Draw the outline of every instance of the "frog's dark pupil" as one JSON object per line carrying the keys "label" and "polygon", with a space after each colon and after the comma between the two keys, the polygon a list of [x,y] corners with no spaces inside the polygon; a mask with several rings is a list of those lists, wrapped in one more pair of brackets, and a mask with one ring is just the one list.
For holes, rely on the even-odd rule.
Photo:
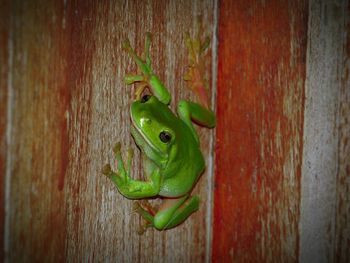
{"label": "frog's dark pupil", "polygon": [[149,95],[144,95],[141,99],[141,103],[143,103],[149,100],[151,96]]}
{"label": "frog's dark pupil", "polygon": [[162,131],[159,136],[160,140],[165,143],[169,142],[171,140],[171,136],[168,132]]}

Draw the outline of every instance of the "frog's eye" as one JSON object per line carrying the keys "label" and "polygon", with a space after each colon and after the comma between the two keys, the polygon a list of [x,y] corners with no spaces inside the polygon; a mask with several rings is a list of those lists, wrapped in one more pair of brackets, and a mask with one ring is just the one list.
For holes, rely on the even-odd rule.
{"label": "frog's eye", "polygon": [[145,95],[141,98],[140,102],[141,100],[141,103],[144,103],[148,101],[151,97],[150,95]]}
{"label": "frog's eye", "polygon": [[169,132],[163,131],[159,134],[159,136],[160,140],[164,143],[168,143],[171,139],[171,134]]}

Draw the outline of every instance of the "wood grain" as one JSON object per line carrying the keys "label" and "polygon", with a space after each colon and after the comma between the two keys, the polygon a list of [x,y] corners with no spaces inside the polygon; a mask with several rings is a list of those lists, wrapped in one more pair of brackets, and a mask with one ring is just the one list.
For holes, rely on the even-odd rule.
{"label": "wood grain", "polygon": [[68,154],[67,128],[65,127],[68,105],[65,94],[69,88],[65,83],[66,75],[66,62],[67,56],[63,51],[69,42],[66,37],[65,30],[61,23],[61,18],[63,14],[63,6],[40,2],[32,2],[12,1],[12,12],[13,58],[11,71],[12,77],[12,119],[9,124],[11,128],[11,144],[8,151],[11,160],[10,177],[11,181],[9,207],[9,226],[7,260],[17,262],[31,261],[36,262],[43,261],[62,261],[65,256],[65,238],[67,231],[67,212],[66,193],[59,188],[59,178],[66,173],[65,159]]}
{"label": "wood grain", "polygon": [[10,34],[10,1],[2,1],[0,4],[0,261],[2,262],[4,259],[4,238],[5,216],[5,181],[6,167],[7,157],[6,153],[7,149],[7,127],[6,122],[7,124],[8,103],[7,105],[8,97],[8,81],[9,71],[8,67],[9,45],[8,46]]}
{"label": "wood grain", "polygon": [[299,216],[301,164],[304,92],[308,6],[306,1],[224,1],[220,2],[219,29],[217,111],[218,121],[217,126],[213,240],[213,262],[294,262],[298,261],[299,239],[298,223]]}
{"label": "wood grain", "polygon": [[[130,135],[129,105],[133,99],[134,88],[125,85],[122,80],[125,74],[136,71],[136,65],[121,48],[127,36],[140,53],[143,48],[145,31],[153,32],[152,58],[154,68],[173,95],[172,108],[183,98],[194,98],[182,78],[186,70],[187,58],[183,34],[188,30],[193,33],[196,15],[202,14],[205,33],[211,35],[215,25],[216,0],[194,1],[16,1],[1,1],[0,16],[0,173],[8,176],[0,176],[0,244],[1,248],[0,261],[19,262],[105,261],[136,262],[294,262],[350,262],[350,123],[350,63],[350,6],[348,0],[334,1],[276,1],[235,1],[221,0],[219,5],[217,113],[214,210],[212,226],[211,196],[212,182],[210,172],[213,132],[199,128],[203,151],[207,157],[208,169],[194,190],[201,198],[201,209],[179,227],[165,232],[149,230],[141,237],[136,233],[142,221],[132,211],[132,201],[123,198],[109,180],[101,175],[101,168],[107,162],[114,163],[111,147],[120,140],[124,151],[131,146],[136,152],[132,171],[135,178],[143,178],[140,156]],[[208,77],[215,59],[215,49],[208,52]],[[6,222],[5,230],[4,191],[8,194]],[[213,230],[213,245],[211,251],[211,226]]]}
{"label": "wood grain", "polygon": [[349,64],[349,1],[318,1],[310,1],[310,17],[308,39],[308,65],[306,90],[303,161],[300,230],[300,262],[350,262],[350,240],[349,221],[350,217],[349,166],[349,149],[348,142],[350,134],[349,129],[349,82],[348,78]]}
{"label": "wood grain", "polygon": [[[155,70],[173,94],[172,108],[180,99],[193,97],[182,79],[187,63],[187,56],[183,35],[186,30],[193,32],[196,16],[202,14],[205,32],[211,34],[213,20],[214,2],[204,1],[95,1],[12,1],[13,29],[13,66],[10,70],[13,78],[13,96],[12,143],[9,150],[12,160],[11,170],[9,249],[6,256],[10,262],[37,261],[76,261],[161,262],[203,262],[207,256],[207,233],[208,181],[205,173],[195,190],[202,199],[200,211],[176,229],[163,232],[149,230],[142,237],[136,233],[141,219],[132,213],[132,202],[122,197],[111,183],[101,175],[101,168],[107,161],[114,162],[111,149],[115,142],[121,141],[124,151],[129,147],[136,149],[129,132],[130,122],[128,109],[133,97],[133,89],[122,82],[123,75],[136,70],[135,63],[122,51],[122,42],[128,36],[133,46],[142,51],[145,31],[150,31],[154,35],[151,53]],[[204,152],[208,157],[210,132],[201,129],[200,135]],[[137,178],[142,178],[140,156],[136,155],[132,173]],[[210,72],[210,51],[208,57],[208,75]]]}
{"label": "wood grain", "polygon": [[350,2],[345,0],[341,2],[340,10],[339,23],[342,32],[340,42],[341,47],[338,51],[340,54],[338,75],[339,87],[339,99],[338,118],[336,128],[338,131],[338,143],[337,147],[338,157],[338,169],[336,175],[337,180],[336,211],[335,241],[334,248],[335,262],[350,262]]}

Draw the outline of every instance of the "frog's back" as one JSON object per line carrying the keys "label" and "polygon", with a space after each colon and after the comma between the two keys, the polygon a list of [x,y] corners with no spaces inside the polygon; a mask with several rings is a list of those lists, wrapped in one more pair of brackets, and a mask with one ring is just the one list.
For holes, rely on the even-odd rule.
{"label": "frog's back", "polygon": [[169,163],[166,168],[162,171],[162,175],[164,176],[164,180],[161,187],[160,195],[167,197],[178,197],[190,192],[200,176],[204,170],[205,166],[205,161],[199,146],[193,135],[185,123],[184,126],[181,127],[180,136],[178,136],[178,144],[176,145],[176,149],[177,153],[173,158],[169,160]]}

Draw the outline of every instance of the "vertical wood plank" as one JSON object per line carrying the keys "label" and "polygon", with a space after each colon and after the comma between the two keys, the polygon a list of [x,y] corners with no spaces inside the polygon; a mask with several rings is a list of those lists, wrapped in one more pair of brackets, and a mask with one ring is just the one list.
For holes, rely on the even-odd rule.
{"label": "vertical wood plank", "polygon": [[67,139],[67,114],[68,106],[66,98],[66,92],[69,88],[65,85],[66,55],[64,51],[69,42],[65,35],[66,30],[62,24],[63,2],[56,5],[52,2],[26,1],[12,1],[12,12],[13,58],[11,72],[13,77],[12,86],[12,108],[11,131],[11,144],[8,149],[11,160],[10,179],[9,221],[8,249],[6,259],[12,262],[39,261],[63,261],[65,256],[66,215],[67,209],[65,193],[60,185],[60,179],[66,172],[66,158],[69,154],[69,147]]}
{"label": "vertical wood plank", "polygon": [[8,45],[9,41],[10,17],[10,1],[1,1],[0,4],[0,261],[4,261],[4,237],[5,215],[5,179],[6,169],[7,155],[6,153],[8,148],[7,145],[7,126],[8,92],[7,94],[8,86],[8,79],[9,75],[8,64],[9,47]]}
{"label": "vertical wood plank", "polygon": [[350,262],[350,1],[345,0],[341,2],[340,11],[340,25],[342,32],[340,41],[341,45],[339,51],[341,54],[339,64],[340,65],[338,74],[340,83],[339,92],[339,103],[337,127],[338,131],[338,146],[337,144],[338,158],[337,180],[336,213],[335,242],[334,250],[335,258],[335,262]]}
{"label": "vertical wood plank", "polygon": [[[132,45],[137,47],[138,52],[142,51],[146,30],[154,34],[151,54],[154,68],[173,95],[172,108],[180,99],[193,97],[182,79],[187,63],[187,55],[183,35],[188,30],[193,32],[196,16],[202,14],[205,32],[211,35],[214,3],[209,1],[66,1],[13,1],[14,62],[12,66],[14,102],[12,143],[10,150],[13,161],[11,169],[11,182],[10,247],[7,257],[10,261],[19,262],[27,260],[38,261],[102,261],[106,260],[122,262],[203,262],[206,256],[207,233],[206,226],[208,181],[202,178],[194,190],[201,196],[202,203],[199,211],[183,224],[175,229],[163,232],[148,230],[142,237],[136,233],[141,222],[140,218],[132,213],[132,202],[122,197],[111,182],[101,175],[101,167],[108,161],[114,162],[111,149],[115,142],[121,141],[124,150],[131,146],[137,152],[129,131],[130,123],[129,106],[133,98],[133,89],[122,82],[124,74],[135,71],[135,64],[122,49],[122,44],[126,37],[130,38]],[[208,157],[210,132],[201,129],[200,135],[204,152]],[[135,156],[133,173],[137,179],[142,177],[140,156]],[[208,76],[210,72],[210,51],[208,57]]]}
{"label": "vertical wood plank", "polygon": [[306,44],[308,7],[306,1],[228,1],[222,0],[220,4],[219,28],[217,109],[218,121],[217,126],[213,245],[213,262],[296,262],[298,258],[299,241],[298,228],[299,213],[302,140]]}
{"label": "vertical wood plank", "polygon": [[348,78],[349,70],[349,1],[310,1],[310,11],[308,45],[308,65],[306,89],[304,140],[300,229],[301,233],[300,256],[300,262],[348,262],[350,258],[350,236],[349,225],[350,213],[349,184],[350,180],[349,159],[350,154],[348,143],[350,133],[349,128],[349,90],[350,86]]}
{"label": "vertical wood plank", "polygon": [[343,0],[341,8],[342,8],[341,17],[342,36],[341,41],[342,46],[341,51],[342,54],[340,64],[340,74],[339,78],[340,82],[338,121],[338,154],[339,158],[338,162],[337,183],[337,198],[336,217],[335,240],[335,262],[350,262],[350,2]]}

